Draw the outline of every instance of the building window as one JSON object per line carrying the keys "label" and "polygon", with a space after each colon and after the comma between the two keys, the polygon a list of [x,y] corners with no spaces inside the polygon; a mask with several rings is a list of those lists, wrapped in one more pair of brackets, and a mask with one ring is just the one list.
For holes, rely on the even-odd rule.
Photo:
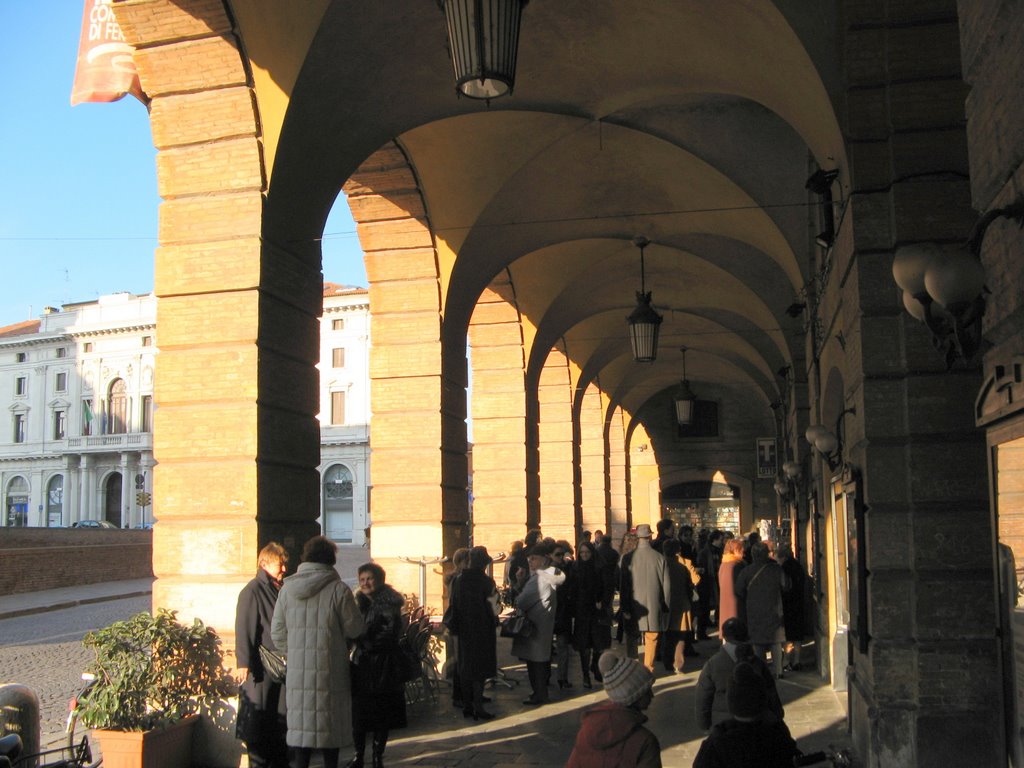
{"label": "building window", "polygon": [[63,476],[59,475],[55,475],[49,482],[47,497],[47,516],[46,525],[49,527],[61,527],[63,524]]}
{"label": "building window", "polygon": [[27,353],[23,352],[17,352],[16,355],[16,362],[23,363],[27,361]]}
{"label": "building window", "polygon": [[152,336],[142,336],[142,347],[152,347]]}
{"label": "building window", "polygon": [[16,443],[24,443],[26,438],[26,415],[20,413],[14,414],[13,441]]}
{"label": "building window", "polygon": [[92,352],[93,350],[93,343],[91,342],[84,342],[83,345],[83,351],[87,353]]}
{"label": "building window", "polygon": [[151,395],[143,395],[141,399],[142,401],[141,426],[141,432],[147,433],[152,432],[153,408],[153,401]]}
{"label": "building window", "polygon": [[60,359],[65,358],[67,353],[67,349],[62,347],[56,349],[56,357]]}
{"label": "building window", "polygon": [[334,348],[332,351],[332,368],[344,368],[345,364],[345,348]]}
{"label": "building window", "polygon": [[20,376],[16,378],[15,387],[15,394],[18,396],[25,396],[27,393],[27,377]]}
{"label": "building window", "polygon": [[92,407],[92,399],[84,399],[82,402],[82,425],[81,432],[83,436],[88,436],[93,434],[92,426],[94,419],[94,413]]}
{"label": "building window", "polygon": [[19,476],[12,479],[8,486],[6,499],[7,525],[14,527],[25,527],[28,523],[29,484],[24,478]]}
{"label": "building window", "polygon": [[108,390],[108,396],[106,434],[122,434],[126,432],[127,416],[127,386],[123,379],[116,379],[111,384]]}
{"label": "building window", "polygon": [[332,322],[332,330],[339,331],[344,330],[345,326],[345,319],[333,319]]}
{"label": "building window", "polygon": [[328,469],[324,476],[323,494],[325,526],[325,533],[333,541],[352,542],[353,520],[353,477],[349,469],[341,465],[334,465]]}
{"label": "building window", "polygon": [[345,424],[345,392],[331,392],[331,425],[341,425]]}
{"label": "building window", "polygon": [[56,440],[64,439],[66,436],[66,426],[67,414],[66,410],[61,409],[54,411],[53,420],[53,439]]}
{"label": "building window", "polygon": [[58,392],[65,392],[67,389],[67,372],[58,372],[56,375],[55,386],[55,390]]}

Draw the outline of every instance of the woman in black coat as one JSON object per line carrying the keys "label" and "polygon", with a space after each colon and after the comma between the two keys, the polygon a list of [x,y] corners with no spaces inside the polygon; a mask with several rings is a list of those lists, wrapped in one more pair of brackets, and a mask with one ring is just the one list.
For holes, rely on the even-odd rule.
{"label": "woman in black coat", "polygon": [[288,557],[285,548],[276,542],[270,542],[258,554],[258,573],[240,592],[237,603],[235,631],[236,679],[239,683],[239,705],[235,736],[246,744],[249,764],[253,768],[288,768],[288,748],[286,742],[285,696],[283,684],[270,681],[264,671],[259,654],[260,644],[276,652],[276,648],[270,636],[270,627]]}
{"label": "woman in black coat", "polygon": [[611,609],[614,592],[614,581],[612,572],[604,566],[593,545],[588,542],[582,542],[578,545],[574,579],[575,592],[572,640],[580,658],[584,688],[592,688],[591,671],[600,680],[598,661],[601,652],[611,646]]}
{"label": "woman in black coat", "polygon": [[462,687],[463,714],[476,720],[490,720],[495,716],[483,708],[483,690],[485,681],[497,675],[495,620],[498,614],[498,598],[495,582],[484,572],[491,560],[485,547],[477,546],[471,549],[468,565],[453,582],[451,598],[452,615],[448,630],[457,636],[459,645],[457,668]]}
{"label": "woman in black coat", "polygon": [[345,768],[362,768],[367,733],[373,731],[372,768],[383,768],[383,757],[390,730],[406,726],[405,684],[402,677],[403,661],[399,641],[402,631],[401,615],[405,602],[402,595],[385,583],[386,577],[384,569],[376,563],[366,563],[358,569],[359,588],[355,598],[365,622],[365,632],[357,638],[352,660],[352,711],[355,754]]}

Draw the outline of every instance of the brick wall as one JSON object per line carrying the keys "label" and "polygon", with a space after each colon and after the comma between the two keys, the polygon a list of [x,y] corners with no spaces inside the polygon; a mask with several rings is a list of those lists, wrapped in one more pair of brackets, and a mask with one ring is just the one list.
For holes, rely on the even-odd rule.
{"label": "brick wall", "polygon": [[152,531],[143,530],[48,529],[44,528],[0,528],[0,560],[4,565],[0,578],[0,596],[84,584],[152,577]]}

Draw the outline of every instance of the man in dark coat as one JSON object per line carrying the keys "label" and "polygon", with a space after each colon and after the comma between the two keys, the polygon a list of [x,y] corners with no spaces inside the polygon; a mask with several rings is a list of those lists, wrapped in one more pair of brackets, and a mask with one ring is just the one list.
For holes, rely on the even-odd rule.
{"label": "man in dark coat", "polygon": [[452,619],[449,630],[459,638],[457,665],[462,689],[463,714],[478,721],[491,719],[495,716],[484,709],[483,689],[485,681],[497,675],[495,626],[498,610],[497,591],[494,581],[486,573],[486,567],[492,561],[485,547],[477,546],[470,549],[469,564],[453,582],[451,598]]}
{"label": "man in dark coat", "polygon": [[253,768],[288,768],[288,748],[286,742],[285,696],[282,683],[272,682],[264,671],[259,654],[260,644],[273,651],[277,650],[270,636],[271,621],[287,562],[287,551],[279,544],[271,541],[258,554],[258,573],[239,593],[236,611],[236,667],[235,676],[239,683],[239,709],[235,735],[246,744],[249,763]]}
{"label": "man in dark coat", "polygon": [[739,573],[734,586],[736,595],[745,606],[745,620],[750,636],[750,641],[756,651],[764,658],[769,650],[772,656],[773,669],[776,679],[783,676],[782,646],[784,638],[782,594],[790,588],[789,580],[779,564],[769,558],[768,548],[763,542],[757,542],[751,546],[752,563]]}
{"label": "man in dark coat", "polygon": [[791,768],[794,758],[801,755],[785,723],[780,719],[767,720],[762,717],[765,707],[765,686],[763,678],[749,663],[738,663],[733,671],[728,688],[728,701],[732,718],[715,726],[707,738],[703,741],[693,762],[693,768]]}

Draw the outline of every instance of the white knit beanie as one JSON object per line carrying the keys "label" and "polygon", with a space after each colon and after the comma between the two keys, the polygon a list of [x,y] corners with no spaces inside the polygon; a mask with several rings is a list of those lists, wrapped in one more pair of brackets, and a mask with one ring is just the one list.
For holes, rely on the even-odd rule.
{"label": "white knit beanie", "polygon": [[653,685],[653,677],[649,670],[637,661],[632,659],[621,656],[611,651],[604,651],[599,660],[599,667],[603,680],[604,688],[609,698],[614,702],[627,706],[638,700]]}

